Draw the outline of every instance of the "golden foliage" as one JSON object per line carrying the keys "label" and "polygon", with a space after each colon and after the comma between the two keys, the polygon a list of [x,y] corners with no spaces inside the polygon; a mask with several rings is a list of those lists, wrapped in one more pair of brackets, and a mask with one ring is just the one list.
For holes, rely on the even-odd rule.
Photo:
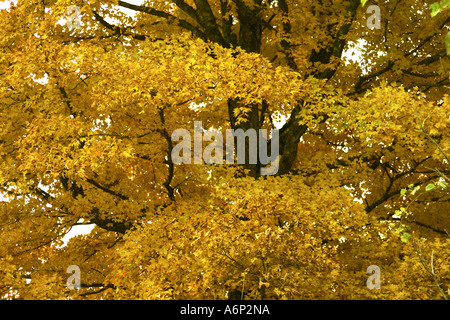
{"label": "golden foliage", "polygon": [[[302,0],[145,1],[141,7],[122,1],[22,1],[0,12],[0,298],[8,299],[448,299],[450,287],[449,246],[450,242],[449,195],[448,187],[450,144],[449,62],[443,43],[449,10],[432,19],[427,13],[429,1],[380,1],[382,29],[369,30],[366,26],[367,15],[359,0],[329,1]],[[203,129],[269,129],[280,123],[280,170],[276,176],[259,176],[260,165],[175,165],[171,160],[171,132],[182,127],[193,135],[193,121],[202,121]],[[66,285],[68,265],[78,265],[81,270],[81,289],[69,290]],[[366,268],[372,264],[381,268],[381,289],[368,290]],[[68,5],[80,6],[81,28],[68,30]],[[90,234],[76,236],[63,245],[62,237],[82,223],[94,226]],[[343,53],[360,46],[356,62]],[[130,8],[136,14],[133,18],[116,8]]]}

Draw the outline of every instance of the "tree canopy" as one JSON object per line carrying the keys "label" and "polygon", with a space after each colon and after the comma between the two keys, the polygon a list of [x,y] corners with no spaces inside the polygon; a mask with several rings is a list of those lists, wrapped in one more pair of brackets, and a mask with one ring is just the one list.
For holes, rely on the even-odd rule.
{"label": "tree canopy", "polygon": [[[444,40],[449,30],[450,9],[431,15],[431,1],[407,0],[386,1],[326,0],[147,0],[138,2],[117,1],[18,0],[0,12],[0,296],[5,299],[448,299],[450,292],[450,221],[449,216],[450,138],[450,65]],[[261,175],[262,162],[237,164],[179,164],[172,162],[173,131],[182,128],[194,135],[194,121],[201,121],[204,131],[279,129],[278,172],[274,175]],[[382,288],[370,290],[366,284],[368,266],[380,267]],[[81,289],[67,289],[67,268],[72,265],[80,267]],[[380,29],[367,28],[367,5],[380,7]],[[72,237],[65,246],[61,238],[78,225],[95,226],[89,234]],[[211,143],[204,138],[202,150]]]}

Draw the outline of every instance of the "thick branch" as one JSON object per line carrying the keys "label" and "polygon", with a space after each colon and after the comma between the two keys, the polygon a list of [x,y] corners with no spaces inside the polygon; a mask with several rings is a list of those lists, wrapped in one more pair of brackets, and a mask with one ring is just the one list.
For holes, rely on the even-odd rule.
{"label": "thick branch", "polygon": [[[168,192],[169,199],[174,202],[175,198],[174,193],[174,189],[171,185],[172,180],[174,175],[174,164],[172,160],[172,151],[173,147],[171,138],[169,134],[165,128],[163,126],[163,129],[159,130],[158,130],[167,142],[168,146],[167,155],[168,160],[167,162],[168,166],[168,170],[169,170],[167,179],[165,180],[163,184]],[[164,109],[159,109],[159,114],[162,125],[164,126],[165,124]]]}
{"label": "thick branch", "polygon": [[[283,20],[282,27],[284,35],[285,33],[284,37],[289,37],[291,33],[291,25],[288,18],[289,13],[289,9],[287,4],[285,0],[279,0],[278,3],[279,7],[282,12]],[[298,67],[292,55],[292,53],[290,47],[290,42],[284,39],[280,40],[280,44],[283,50],[283,52],[286,56],[288,66],[293,70],[297,72],[299,71]]]}
{"label": "thick branch", "polygon": [[[164,11],[154,9],[149,7],[136,5],[131,4],[124,1],[118,1],[118,5],[131,10],[142,12],[158,17],[166,19],[168,21],[173,21],[180,27],[187,30],[192,32],[201,39],[206,40],[206,36],[203,32],[193,25],[185,20],[180,19],[171,14]],[[142,35],[138,37],[143,37]],[[142,39],[137,39],[140,40]]]}
{"label": "thick branch", "polygon": [[228,47],[228,45],[225,41],[221,33],[217,24],[216,19],[210,6],[207,0],[193,0],[197,8],[196,15],[198,20],[196,21],[204,28],[209,39],[214,42],[220,44],[225,47]]}
{"label": "thick branch", "polygon": [[[360,0],[351,0],[346,13],[348,16],[350,14],[349,21],[341,26],[337,33],[333,37],[335,41],[330,46],[321,49],[317,53],[314,49],[311,53],[310,62],[319,62],[324,64],[328,64],[332,56],[339,58],[341,58],[346,41],[345,37],[346,37],[355,18],[357,10],[360,4]],[[330,79],[335,73],[337,69],[335,68],[328,68],[323,71],[319,73],[314,74],[315,77],[321,79]]]}

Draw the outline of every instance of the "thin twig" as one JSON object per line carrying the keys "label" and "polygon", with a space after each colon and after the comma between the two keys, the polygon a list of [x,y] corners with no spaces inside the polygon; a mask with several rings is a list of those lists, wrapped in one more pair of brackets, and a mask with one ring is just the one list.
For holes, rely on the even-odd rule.
{"label": "thin twig", "polygon": [[433,261],[433,252],[432,250],[431,263],[431,269],[428,265],[423,255],[422,251],[420,247],[420,240],[418,240],[418,246],[416,246],[413,242],[413,245],[416,251],[416,253],[419,258],[421,263],[427,272],[431,275],[436,286],[445,300],[449,300],[448,299],[441,287],[436,277],[434,272]]}

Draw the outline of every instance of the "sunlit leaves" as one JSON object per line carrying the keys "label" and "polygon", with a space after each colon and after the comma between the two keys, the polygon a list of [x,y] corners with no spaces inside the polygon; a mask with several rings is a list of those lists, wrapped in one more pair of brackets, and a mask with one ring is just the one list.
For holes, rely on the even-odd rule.
{"label": "sunlit leaves", "polygon": [[[366,9],[359,5],[352,13],[348,1],[287,1],[288,12],[282,12],[281,1],[258,5],[246,0],[244,5],[254,11],[249,16],[264,22],[249,29],[259,31],[260,49],[249,49],[241,7],[232,2],[226,8],[217,1],[208,1],[221,33],[230,41],[228,45],[200,36],[208,31],[195,18],[207,12],[192,14],[170,1],[148,1],[143,4],[155,15],[139,11],[134,19],[115,9],[118,1],[58,2],[42,3],[20,1],[8,11],[0,10],[0,205],[0,292],[4,298],[55,299],[180,299],[295,299],[436,298],[436,293],[418,262],[412,245],[417,238],[427,238],[424,250],[435,254],[437,267],[446,286],[448,277],[448,184],[443,176],[450,171],[435,143],[445,152],[450,152],[449,129],[448,62],[442,52],[440,18],[449,1],[442,1],[430,17],[427,5],[413,1],[378,1],[382,14],[382,33],[366,28]],[[193,133],[193,121],[202,121],[205,130],[223,131],[240,125],[268,129],[281,126],[281,156],[292,156],[292,165],[277,177],[255,177],[239,165],[175,164],[170,162],[171,132],[181,128]],[[384,278],[381,291],[367,291],[365,271],[369,265],[379,265]],[[79,265],[84,286],[76,292],[65,288],[68,265]],[[63,20],[69,5],[79,5],[82,16],[81,28],[70,30]],[[88,235],[78,235],[63,246],[62,236],[84,224],[94,227]],[[363,42],[353,62],[346,60],[340,50]],[[420,130],[422,125],[433,139],[434,143]]]}

